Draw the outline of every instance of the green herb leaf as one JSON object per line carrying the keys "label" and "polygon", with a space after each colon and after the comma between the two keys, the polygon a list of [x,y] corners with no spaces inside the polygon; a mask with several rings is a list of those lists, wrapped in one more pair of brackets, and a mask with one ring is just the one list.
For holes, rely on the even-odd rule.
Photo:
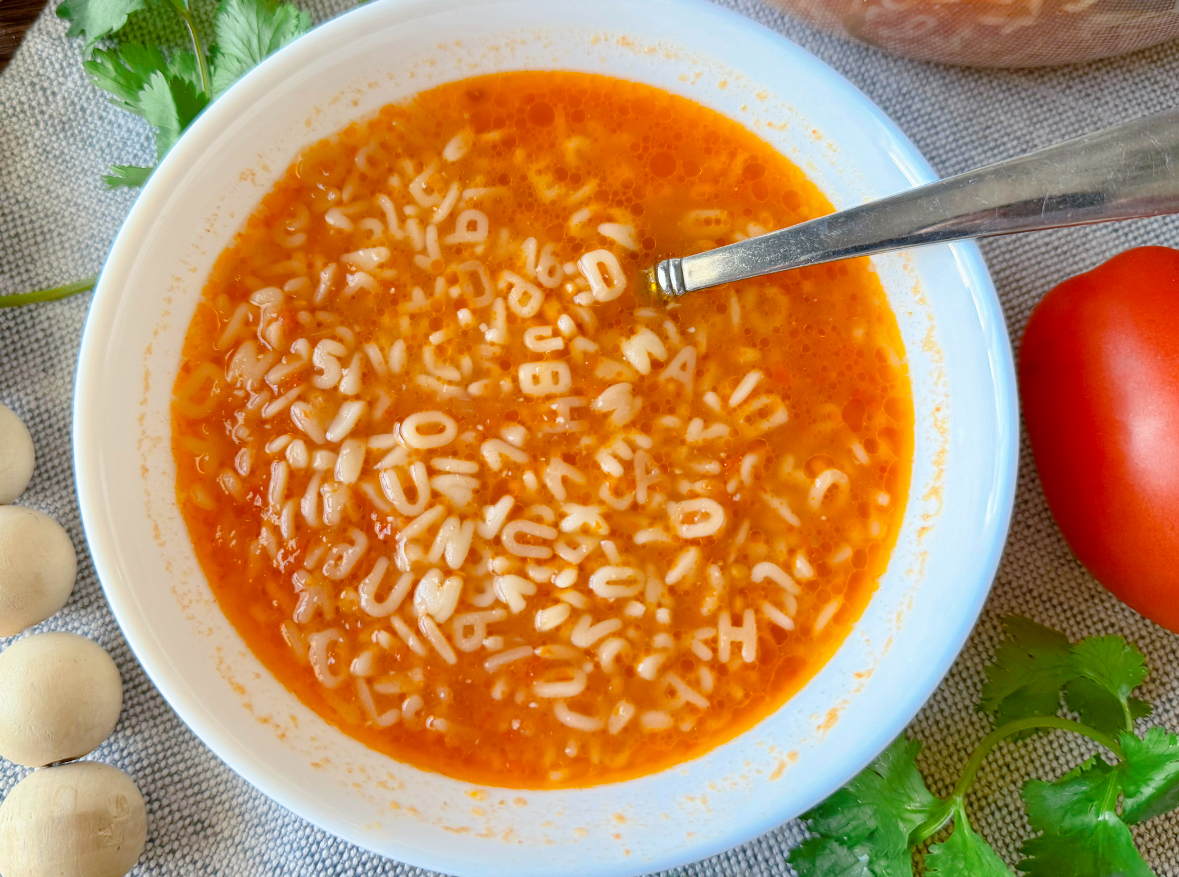
{"label": "green herb leaf", "polygon": [[1123,734],[1120,740],[1125,758],[1121,767],[1124,798],[1123,805],[1123,820],[1131,825],[1179,808],[1179,737],[1158,727],[1149,729],[1141,740],[1133,734]]}
{"label": "green herb leaf", "polygon": [[177,77],[169,77],[158,71],[152,75],[140,96],[138,111],[157,131],[156,136],[157,155],[160,160],[179,138],[185,128],[207,103],[203,94],[199,93],[188,80]]}
{"label": "green herb leaf", "polygon": [[[791,851],[788,860],[800,877],[873,877],[866,857],[861,857],[838,842],[829,838],[813,838],[806,841]],[[911,869],[905,877],[911,877]]]}
{"label": "green herb leaf", "polygon": [[1054,715],[1060,710],[1060,689],[1077,675],[1069,661],[1071,644],[1065,635],[1020,616],[1004,618],[1006,637],[997,647],[994,660],[987,668],[987,680],[983,687],[979,709],[994,716],[996,725],[1031,716]]}
{"label": "green herb leaf", "polygon": [[101,49],[95,51],[91,60],[84,62],[83,66],[93,83],[110,94],[114,104],[139,115],[140,94],[153,74],[167,69],[167,62],[158,48],[135,43],[126,43],[116,51]]}
{"label": "green herb leaf", "polygon": [[993,714],[997,725],[1026,717],[1058,714],[1062,693],[1070,709],[1078,713],[1086,724],[1103,733],[1113,734],[1132,729],[1135,720],[1150,713],[1150,706],[1129,695],[1143,680],[1147,674],[1142,653],[1119,636],[1091,637],[1072,645],[1062,634],[1020,617],[1011,617],[1004,621],[1007,636],[996,650],[995,660],[988,669],[979,709]]}
{"label": "green herb leaf", "polygon": [[[1148,716],[1152,711],[1151,706],[1138,698],[1130,697],[1123,702],[1107,689],[1088,678],[1080,677],[1067,684],[1064,690],[1065,702],[1070,709],[1077,713],[1083,723],[1101,732],[1115,736],[1131,727],[1136,720]],[[1129,710],[1129,721],[1125,714]]]}
{"label": "green herb leaf", "polygon": [[69,21],[70,25],[67,36],[84,36],[89,44],[117,31],[125,24],[130,14],[143,8],[146,0],[65,0],[55,9],[58,16]]}
{"label": "green herb leaf", "polygon": [[[1151,706],[1131,695],[1148,675],[1141,652],[1118,636],[1092,637],[1072,645],[1064,635],[1021,617],[1005,619],[1006,634],[988,671],[979,709],[994,715],[999,726],[979,744],[950,797],[938,800],[928,793],[914,762],[920,745],[899,739],[850,783],[804,816],[814,836],[790,854],[789,862],[804,877],[903,877],[912,873],[911,848],[939,835],[952,817],[956,827],[943,842],[930,845],[923,862],[930,877],[1011,877],[1011,872],[986,841],[972,831],[963,809],[963,799],[983,760],[1000,740],[1048,728],[1073,731],[1096,741],[1123,759],[1116,767],[1094,757],[1054,783],[1029,780],[1022,790],[1029,822],[1038,835],[1023,844],[1021,868],[1027,877],[1151,877],[1151,872],[1134,845],[1129,825],[1179,808],[1179,737],[1156,727],[1140,738],[1131,733],[1134,722],[1150,713]],[[1058,717],[1062,696],[1085,723]],[[1118,800],[1123,800],[1123,816],[1118,817]]]}
{"label": "green herb leaf", "polygon": [[[805,815],[810,830],[818,836],[792,852],[789,861],[803,877],[833,877],[856,874],[872,875],[876,877],[908,877],[912,872],[909,837],[913,830],[924,822],[942,802],[929,793],[914,762],[921,744],[900,737],[846,786]],[[849,870],[855,861],[864,863],[865,871]]]}
{"label": "green herb leaf", "polygon": [[[220,0],[214,24],[219,45],[211,54],[216,69],[210,76],[209,59],[190,0],[168,0],[175,16],[156,16],[157,6],[147,15],[148,0],[61,0],[55,13],[69,22],[68,35],[86,37],[88,50],[98,41],[127,27],[127,31],[115,37],[118,47],[97,49],[83,65],[93,83],[108,93],[115,104],[143,118],[156,129],[157,158],[161,160],[205,106],[265,57],[307,31],[311,24],[309,16],[294,6],[274,0]],[[117,165],[103,179],[109,189],[141,186],[155,168]],[[76,285],[5,297],[4,307],[48,300],[76,291]],[[181,34],[193,51],[175,50],[176,38]],[[140,42],[127,39],[134,34]]]}
{"label": "green herb leaf", "polygon": [[[939,802],[928,790],[916,766],[915,759],[921,748],[920,742],[906,740],[903,736],[898,738],[844,788],[849,800],[834,802],[839,815],[833,814],[825,801],[811,812],[812,830],[821,834],[836,834],[850,840],[860,840],[874,834],[892,849],[907,849],[909,834],[927,819]],[[841,825],[848,813],[857,813],[862,817],[867,810],[871,811],[871,818],[862,818],[852,825]]]}
{"label": "green herb leaf", "polygon": [[[202,90],[198,65],[194,52],[176,51],[167,59],[158,48],[135,43],[127,43],[114,50],[98,49],[84,67],[95,84],[109,93],[115,104],[143,118],[156,129],[157,157],[161,158],[176,141],[184,129],[208,102]],[[117,166],[103,179],[107,186],[113,188],[142,185],[153,168]]]}
{"label": "green herb leaf", "polygon": [[195,93],[203,98],[206,104],[208,103],[208,96],[204,94],[199,65],[195,53],[188,51],[178,51],[172,53],[168,60],[166,73],[167,72],[169,79],[177,79],[187,82]]}
{"label": "green herb leaf", "polygon": [[112,166],[110,169],[111,173],[103,176],[103,181],[109,189],[138,187],[143,185],[154,170],[154,167],[125,166]]}
{"label": "green herb leaf", "polygon": [[1154,877],[1136,849],[1128,826],[1117,816],[1116,806],[1121,786],[1120,770],[1094,757],[1053,784],[1031,779],[1025,784],[1022,792],[1030,825],[1041,834],[1022,845],[1025,858],[1019,865],[1028,877],[1058,877],[1066,874],[1072,877]]}
{"label": "green herb leaf", "polygon": [[1079,677],[1068,685],[1065,692],[1066,703],[1090,726],[1105,733],[1113,734],[1132,729],[1135,719],[1150,713],[1150,708],[1142,701],[1130,697],[1130,693],[1144,680],[1147,674],[1144,656],[1138,649],[1117,636],[1087,638],[1077,643],[1071,650],[1069,662]]}
{"label": "green herb leaf", "polygon": [[1070,662],[1075,668],[1078,674],[1091,680],[1121,699],[1127,698],[1144,680],[1147,675],[1144,655],[1134,646],[1129,644],[1120,636],[1087,637],[1072,648]]}
{"label": "green herb leaf", "polygon": [[954,831],[945,842],[933,845],[929,849],[925,857],[926,874],[932,877],[1014,877],[1010,870],[989,844],[973,831],[960,808],[956,813]]}
{"label": "green herb leaf", "polygon": [[190,52],[176,52],[167,60],[157,48],[129,42],[115,51],[97,50],[93,59],[84,65],[94,83],[111,94],[113,102],[127,110],[142,117],[157,129],[157,153],[161,159],[184,129],[208,102],[200,87],[200,77],[195,55]]}
{"label": "green herb leaf", "polygon": [[307,14],[289,3],[276,3],[271,0],[222,0],[215,20],[216,46],[213,53],[213,98],[218,97],[243,75],[275,51],[309,30],[311,22]]}
{"label": "green herb leaf", "polygon": [[[207,61],[188,0],[168,0],[184,23],[194,50],[161,51],[158,45],[128,42],[112,49],[97,49],[84,66],[93,83],[107,92],[115,104],[145,119],[156,131],[157,160],[162,159],[211,98],[210,91],[220,94],[239,77],[272,52],[310,28],[310,18],[294,6],[272,0],[221,0],[214,25],[220,45],[214,52],[216,89],[210,78]],[[57,13],[72,21],[71,33],[84,33],[93,41],[122,27],[130,14],[143,9],[146,0],[64,0]],[[141,186],[153,168],[115,166],[103,179],[109,188]]]}

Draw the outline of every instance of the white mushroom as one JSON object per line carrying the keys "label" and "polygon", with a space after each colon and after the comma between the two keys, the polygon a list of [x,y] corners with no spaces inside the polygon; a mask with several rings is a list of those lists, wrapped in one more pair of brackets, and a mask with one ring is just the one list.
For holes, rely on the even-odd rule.
{"label": "white mushroom", "polygon": [[123,688],[117,667],[105,650],[87,638],[71,633],[56,632],[36,635],[19,640],[0,655],[0,756],[23,766],[38,767],[83,756],[94,750],[114,730],[122,706]]}
{"label": "white mushroom", "polygon": [[64,606],[73,590],[77,569],[74,547],[67,533],[55,520],[39,512],[19,506],[0,506],[0,637],[13,636],[53,615]]}
{"label": "white mushroom", "polygon": [[0,405],[0,504],[10,504],[22,494],[30,481],[34,469],[35,453],[32,438],[26,426],[16,414],[4,405]]}
{"label": "white mushroom", "polygon": [[80,762],[36,771],[15,786],[0,807],[0,872],[6,877],[121,877],[130,871],[142,853],[146,842],[146,807],[140,791],[121,770],[96,762]]}

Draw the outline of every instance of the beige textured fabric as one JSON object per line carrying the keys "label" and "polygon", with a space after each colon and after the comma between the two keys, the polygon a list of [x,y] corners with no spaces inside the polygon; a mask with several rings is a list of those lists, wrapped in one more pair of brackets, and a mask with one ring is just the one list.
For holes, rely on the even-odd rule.
{"label": "beige textured fabric", "polygon": [[[121,767],[135,779],[148,801],[151,840],[136,873],[146,875],[408,875],[422,872],[377,858],[326,835],[266,799],[227,769],[180,723],[133,660],[105,604],[84,546],[73,486],[69,439],[73,369],[89,296],[20,310],[0,310],[0,399],[26,419],[36,442],[39,466],[23,502],[63,521],[80,552],[79,583],[69,606],[42,629],[71,630],[91,636],[112,652],[126,681],[126,705],[119,728],[95,755]],[[0,294],[73,281],[97,270],[134,195],[103,192],[99,177],[108,164],[151,160],[151,140],[144,125],[113,107],[82,78],[78,45],[64,39],[65,25],[46,12],[0,81]],[[890,114],[941,174],[948,174],[1174,105],[1179,78],[1179,44],[1087,66],[1034,72],[975,71],[898,59],[818,33],[753,0],[723,1],[798,42],[840,70]],[[969,751],[989,727],[973,709],[1003,614],[1018,612],[1077,636],[1122,633],[1145,650],[1152,671],[1144,695],[1157,706],[1157,721],[1179,730],[1179,638],[1150,624],[1106,594],[1072,558],[1046,510],[1026,447],[1009,546],[981,623],[947,678],[912,725],[926,746],[921,761],[936,792],[947,792]],[[1052,285],[1134,244],[1179,242],[1179,221],[1167,219],[1042,234],[991,242],[984,246],[1015,340],[1038,297]],[[1070,737],[1057,735],[1002,747],[987,761],[970,803],[979,829],[1013,863],[1024,829],[1017,784],[1030,775],[1054,778],[1089,751]],[[676,871],[682,875],[786,875],[784,854],[802,835],[794,822],[727,854]],[[1172,814],[1135,830],[1143,851],[1159,875],[1179,875],[1179,816]],[[318,0],[309,6],[318,19],[346,8],[348,0]],[[0,794],[27,772],[0,763]]]}

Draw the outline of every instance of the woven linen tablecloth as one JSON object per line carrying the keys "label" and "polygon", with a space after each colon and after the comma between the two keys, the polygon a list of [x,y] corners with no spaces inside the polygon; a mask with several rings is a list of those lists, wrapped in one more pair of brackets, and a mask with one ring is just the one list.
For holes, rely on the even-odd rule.
{"label": "woven linen tablecloth", "polygon": [[[104,599],[87,553],[79,518],[71,462],[71,397],[77,350],[89,302],[89,294],[60,302],[0,312],[0,399],[26,420],[39,456],[32,484],[20,502],[59,519],[72,535],[79,557],[78,584],[68,607],[36,630],[71,630],[91,637],[113,653],[127,689],[119,728],[92,756],[125,769],[142,790],[149,809],[149,841],[136,875],[316,875],[420,875],[424,872],[372,855],[326,834],[267,799],[228,769],[184,726],[152,686],[124,642]],[[82,76],[80,43],[65,38],[66,25],[46,10],[0,81],[0,294],[57,285],[96,273],[135,194],[105,191],[99,179],[109,164],[150,164],[153,145],[146,125],[114,107]],[[845,75],[893,118],[943,176],[1175,105],[1179,80],[1179,43],[1081,67],[1015,72],[958,69],[899,59],[813,31],[754,0],[722,2],[797,41]],[[1160,724],[1179,731],[1179,637],[1154,626],[1104,592],[1071,555],[1048,513],[1025,442],[1010,540],[984,615],[959,659],[910,729],[926,744],[920,761],[935,792],[947,793],[969,752],[990,726],[973,708],[1005,614],[1021,613],[1076,637],[1120,633],[1145,651],[1151,671],[1144,690]],[[987,241],[983,247],[1016,344],[1035,301],[1050,287],[1134,244],[1179,244],[1179,223],[1167,218]],[[1029,775],[1054,779],[1091,751],[1071,735],[1057,734],[1002,746],[986,761],[969,802],[973,824],[1014,865],[1026,825],[1017,789]],[[683,875],[786,875],[785,854],[803,835],[795,821],[732,851],[673,872]],[[1146,859],[1160,875],[1179,875],[1179,814],[1173,813],[1133,830]],[[343,12],[349,0],[320,0],[306,5],[317,20]],[[0,796],[28,772],[0,762]]]}

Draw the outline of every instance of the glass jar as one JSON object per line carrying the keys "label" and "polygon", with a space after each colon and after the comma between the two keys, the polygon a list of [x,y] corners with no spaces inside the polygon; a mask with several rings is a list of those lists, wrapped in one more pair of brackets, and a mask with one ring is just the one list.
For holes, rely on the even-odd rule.
{"label": "glass jar", "polygon": [[1179,36],[1179,2],[1175,0],[768,0],[778,6],[812,24],[899,55],[954,64],[991,67],[1044,66],[1087,61],[1137,50]]}

